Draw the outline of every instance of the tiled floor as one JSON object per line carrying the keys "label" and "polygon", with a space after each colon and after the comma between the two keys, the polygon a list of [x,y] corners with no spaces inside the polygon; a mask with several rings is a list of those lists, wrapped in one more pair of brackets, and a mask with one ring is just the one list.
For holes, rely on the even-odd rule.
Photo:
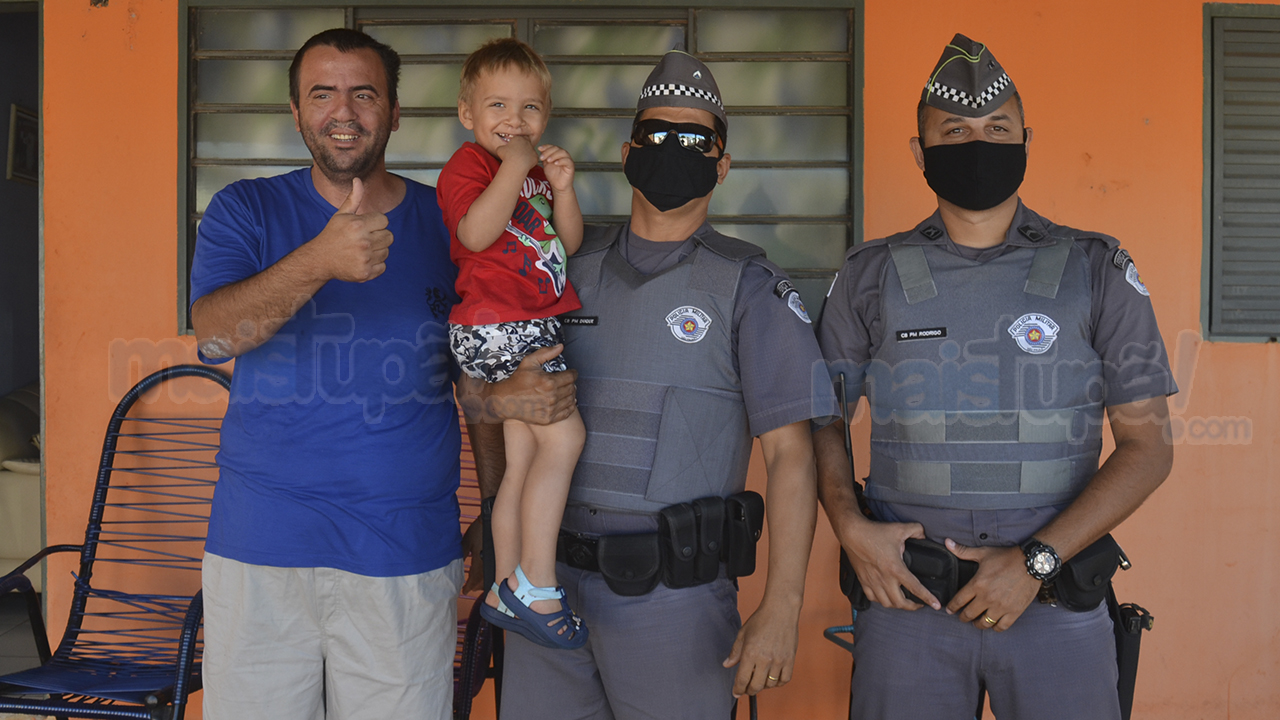
{"label": "tiled floor", "polygon": [[0,676],[38,666],[39,661],[26,608],[24,597],[17,593],[0,595]]}

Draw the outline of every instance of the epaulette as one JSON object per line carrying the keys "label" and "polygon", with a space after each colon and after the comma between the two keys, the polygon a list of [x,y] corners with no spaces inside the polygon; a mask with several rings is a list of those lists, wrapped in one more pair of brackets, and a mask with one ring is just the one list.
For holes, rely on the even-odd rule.
{"label": "epaulette", "polygon": [[625,224],[584,224],[583,229],[583,238],[581,248],[573,255],[580,256],[602,251],[614,244],[621,236],[625,227]]}
{"label": "epaulette", "polygon": [[1105,243],[1111,250],[1120,246],[1119,240],[1111,236],[1095,232],[1082,230],[1052,223],[1046,220],[1045,223],[1050,234],[1059,237],[1070,237],[1079,242],[1095,241]]}
{"label": "epaulette", "polygon": [[857,254],[876,247],[885,248],[892,242],[900,241],[900,239],[912,235],[915,231],[911,231],[905,232],[864,242],[856,243],[846,251],[845,261]]}
{"label": "epaulette", "polygon": [[756,245],[739,239],[724,235],[713,229],[694,234],[695,241],[717,254],[734,262],[758,256],[764,258],[765,250]]}

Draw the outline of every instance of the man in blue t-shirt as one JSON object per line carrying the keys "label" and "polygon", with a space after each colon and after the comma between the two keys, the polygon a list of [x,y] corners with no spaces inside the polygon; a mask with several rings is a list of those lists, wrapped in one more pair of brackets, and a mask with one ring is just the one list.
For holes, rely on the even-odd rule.
{"label": "man in blue t-shirt", "polygon": [[[290,68],[290,100],[295,123],[315,161],[309,169],[231,184],[214,196],[201,222],[191,278],[192,322],[203,358],[215,363],[237,358],[218,460],[220,472],[209,525],[203,580],[205,609],[204,714],[208,720],[342,716],[449,718],[458,595],[462,571],[457,501],[460,444],[446,327],[456,274],[434,189],[391,174],[385,168],[385,147],[400,118],[396,92],[400,61],[394,50],[355,30],[337,29],[317,34],[298,51]],[[544,422],[566,416],[573,406],[573,375],[524,370],[495,392],[523,399],[494,405],[500,414]],[[477,446],[481,471],[501,473],[500,463],[486,463],[491,442]],[[559,351],[553,347],[530,356],[526,364],[535,369]]]}

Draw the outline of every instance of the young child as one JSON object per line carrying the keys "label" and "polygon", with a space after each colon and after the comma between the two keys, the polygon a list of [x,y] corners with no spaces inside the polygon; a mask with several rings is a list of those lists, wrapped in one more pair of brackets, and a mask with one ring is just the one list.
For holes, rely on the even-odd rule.
{"label": "young child", "polygon": [[[583,236],[582,217],[573,188],[574,164],[567,151],[555,146],[538,144],[550,114],[550,74],[543,62],[527,44],[508,38],[490,41],[469,56],[463,66],[458,108],[460,122],[475,135],[452,156],[438,179],[438,192],[446,225],[452,234],[451,256],[459,268],[456,288],[462,299],[450,314],[450,347],[462,370],[472,376],[493,383],[509,378],[527,353],[563,342],[558,315],[581,307],[566,277],[566,255],[578,250]],[[587,630],[571,611],[555,578],[555,545],[571,478],[586,435],[581,417],[576,410],[569,418],[546,427],[505,421],[506,470],[493,508],[492,521],[497,577],[481,615],[494,624],[515,631],[546,647],[578,648],[586,642]],[[543,366],[550,373],[567,369],[558,356]]]}

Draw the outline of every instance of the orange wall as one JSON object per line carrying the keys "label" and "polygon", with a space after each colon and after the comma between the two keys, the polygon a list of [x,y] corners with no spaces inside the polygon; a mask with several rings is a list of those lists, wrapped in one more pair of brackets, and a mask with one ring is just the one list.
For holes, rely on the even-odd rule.
{"label": "orange wall", "polygon": [[[1190,0],[1108,1],[991,0],[980,5],[932,0],[869,0],[865,5],[865,235],[868,239],[910,227],[931,210],[932,197],[906,151],[919,90],[945,42],[958,30],[989,44],[1020,88],[1035,135],[1024,196],[1028,204],[1056,221],[1115,234],[1133,254],[1154,301],[1183,392],[1172,404],[1182,423],[1224,416],[1248,418],[1253,433],[1249,445],[1197,444],[1188,439],[1177,447],[1174,473],[1164,487],[1117,533],[1136,566],[1117,581],[1121,597],[1143,603],[1159,620],[1145,640],[1135,718],[1269,718],[1280,716],[1280,621],[1272,606],[1280,591],[1280,494],[1272,467],[1280,409],[1280,351],[1272,344],[1194,343],[1200,325],[1203,53],[1201,4]],[[176,0],[113,0],[105,9],[63,0],[44,4],[46,478],[49,542],[79,542],[104,422],[127,379],[125,341],[140,339],[182,361],[189,357],[189,342],[176,338],[178,6]],[[821,518],[810,573],[798,668],[792,685],[762,696],[763,717],[837,717],[845,706],[850,659],[820,637],[822,627],[847,622],[848,609],[835,590],[835,541]],[[67,616],[69,561],[50,566],[49,613],[56,628]],[[760,583],[744,586],[743,608],[755,607]],[[865,468],[866,424],[854,429]]]}

